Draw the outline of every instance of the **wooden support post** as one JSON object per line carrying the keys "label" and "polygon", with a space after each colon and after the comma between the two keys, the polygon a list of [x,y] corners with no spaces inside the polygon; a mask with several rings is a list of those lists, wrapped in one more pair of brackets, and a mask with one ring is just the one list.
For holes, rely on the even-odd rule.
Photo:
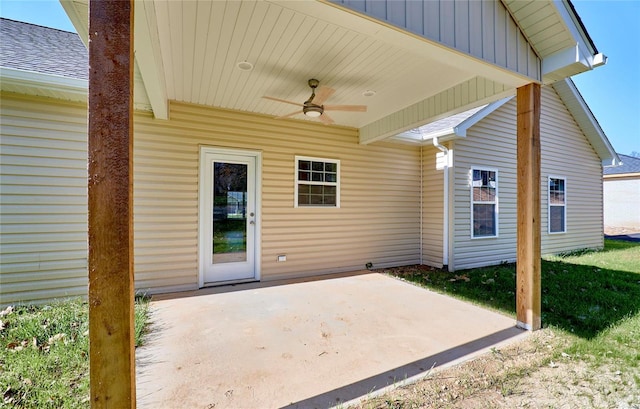
{"label": "wooden support post", "polygon": [[536,330],[541,328],[541,271],[540,178],[540,84],[531,83],[517,89],[517,276],[516,303],[517,325],[528,330]]}
{"label": "wooden support post", "polygon": [[135,383],[134,328],[133,299],[134,293],[133,268],[132,193],[133,72],[133,0],[123,1],[91,0],[89,7],[89,95],[88,162],[89,302],[90,376],[90,396],[92,408],[136,408]]}

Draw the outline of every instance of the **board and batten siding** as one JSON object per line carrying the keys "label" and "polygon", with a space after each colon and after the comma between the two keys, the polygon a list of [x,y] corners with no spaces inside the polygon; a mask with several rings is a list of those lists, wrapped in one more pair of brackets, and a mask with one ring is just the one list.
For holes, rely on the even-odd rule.
{"label": "board and batten siding", "polygon": [[[517,184],[516,177],[516,103],[513,99],[467,130],[467,138],[458,138],[455,142],[454,171],[455,175],[454,246],[455,260],[449,264],[456,270],[515,261],[516,253]],[[600,159],[555,91],[550,87],[543,87],[541,97],[541,238],[542,254],[552,254],[586,248],[601,248],[603,244],[602,217],[602,171]],[[471,238],[470,170],[473,166],[498,170],[498,191],[499,221],[498,238]],[[549,175],[566,178],[567,212],[567,233],[548,234],[548,179]]]}
{"label": "board and batten siding", "polygon": [[[144,115],[136,116],[134,146],[134,186],[135,262],[137,287],[154,292],[196,288],[198,280],[198,162],[200,146],[254,150],[262,152],[261,233],[261,280],[270,280],[364,269],[369,261],[376,267],[420,263],[420,147],[383,143],[363,146],[358,143],[357,129],[332,127],[313,122],[289,120],[274,120],[270,117],[174,102],[170,106],[170,121],[159,121]],[[341,208],[294,208],[295,155],[341,160]],[[287,254],[287,262],[277,262],[277,255]]]}
{"label": "board and batten siding", "polygon": [[457,50],[526,76],[535,80],[541,80],[541,61],[507,9],[501,1],[491,0],[436,0],[426,1],[404,0],[385,1],[355,0],[330,0],[333,2],[400,28],[424,38],[441,43]]}
{"label": "board and batten siding", "polygon": [[440,150],[432,146],[425,146],[422,151],[423,181],[422,179],[423,195],[422,240],[422,263],[431,266],[439,268],[443,267],[443,255],[444,191],[444,170],[438,170],[436,167],[436,155]]}
{"label": "board and batten siding", "polygon": [[45,98],[24,96],[3,92],[1,96],[0,119],[1,141],[0,158],[1,227],[0,236],[0,304],[41,301],[59,297],[85,296],[87,292],[87,115],[86,104],[67,102]]}

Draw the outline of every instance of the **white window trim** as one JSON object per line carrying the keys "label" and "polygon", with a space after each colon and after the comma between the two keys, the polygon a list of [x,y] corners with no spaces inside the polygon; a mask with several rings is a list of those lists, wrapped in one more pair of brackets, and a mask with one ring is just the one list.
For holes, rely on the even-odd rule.
{"label": "white window trim", "polygon": [[[497,168],[492,168],[481,166],[472,166],[469,173],[470,201],[470,235],[472,240],[493,239],[500,237],[499,236],[499,172]],[[474,170],[483,171],[495,172],[496,186],[495,202],[475,202],[473,198],[473,174]],[[494,210],[495,224],[495,235],[487,236],[489,235],[477,236],[474,235],[474,204],[493,203],[495,204]]]}
{"label": "white window trim", "polygon": [[[567,178],[563,176],[549,175],[548,174],[547,183],[547,233],[550,235],[566,234],[568,229],[567,228]],[[564,221],[563,231],[553,232],[551,230],[551,208],[552,206],[550,198],[550,183],[551,179],[558,179],[564,181],[564,203],[562,206],[564,211],[563,219]],[[552,205],[558,207],[562,205],[554,205]]]}
{"label": "white window trim", "polygon": [[[294,164],[294,208],[298,208],[333,209],[340,208],[341,172],[340,160],[336,159],[314,157],[302,156],[297,156],[296,154]],[[298,201],[299,184],[301,183],[315,185],[332,186],[336,186],[336,206],[305,205],[299,206]],[[336,182],[324,182],[302,181],[298,180],[298,171],[299,161],[312,161],[330,163],[336,163]]]}

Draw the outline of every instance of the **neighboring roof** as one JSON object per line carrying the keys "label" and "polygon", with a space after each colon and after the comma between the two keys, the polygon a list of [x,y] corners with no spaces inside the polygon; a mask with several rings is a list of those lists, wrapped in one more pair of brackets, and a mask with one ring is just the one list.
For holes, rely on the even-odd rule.
{"label": "neighboring roof", "polygon": [[611,166],[620,163],[620,159],[616,153],[597,120],[590,109],[575,85],[571,79],[567,79],[554,83],[552,86],[556,91],[598,155],[601,159],[603,166]]}
{"label": "neighboring roof", "polygon": [[[80,102],[86,102],[88,93],[88,51],[78,34],[0,17],[0,90],[7,92]],[[151,109],[148,96],[139,76],[139,72],[135,64],[134,69],[134,109],[147,111]]]}
{"label": "neighboring roof", "polygon": [[0,18],[0,35],[2,39],[0,43],[0,66],[5,68],[49,74],[70,78],[88,80],[88,51],[76,33],[69,32],[4,18]]}
{"label": "neighboring roof", "polygon": [[622,162],[619,166],[604,167],[604,175],[612,175],[633,174],[635,173],[640,174],[640,157],[629,156],[629,155],[618,154]]}

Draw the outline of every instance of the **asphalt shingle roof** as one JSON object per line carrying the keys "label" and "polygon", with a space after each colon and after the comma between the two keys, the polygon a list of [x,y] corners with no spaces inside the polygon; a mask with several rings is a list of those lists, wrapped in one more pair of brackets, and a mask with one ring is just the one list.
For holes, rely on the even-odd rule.
{"label": "asphalt shingle roof", "polygon": [[640,173],[640,157],[635,157],[627,155],[618,154],[623,164],[619,166],[608,167],[604,167],[603,171],[604,175],[622,174],[635,173]]}
{"label": "asphalt shingle roof", "polygon": [[415,134],[418,135],[423,135],[427,137],[432,134],[442,131],[452,129],[459,125],[466,120],[485,107],[487,106],[482,104],[482,106],[471,109],[461,113],[457,114],[432,122],[411,130],[399,134],[398,136]]}
{"label": "asphalt shingle roof", "polygon": [[4,18],[0,18],[0,66],[10,68],[47,74],[51,74],[78,79],[88,79],[88,51],[76,33],[69,32]]}

